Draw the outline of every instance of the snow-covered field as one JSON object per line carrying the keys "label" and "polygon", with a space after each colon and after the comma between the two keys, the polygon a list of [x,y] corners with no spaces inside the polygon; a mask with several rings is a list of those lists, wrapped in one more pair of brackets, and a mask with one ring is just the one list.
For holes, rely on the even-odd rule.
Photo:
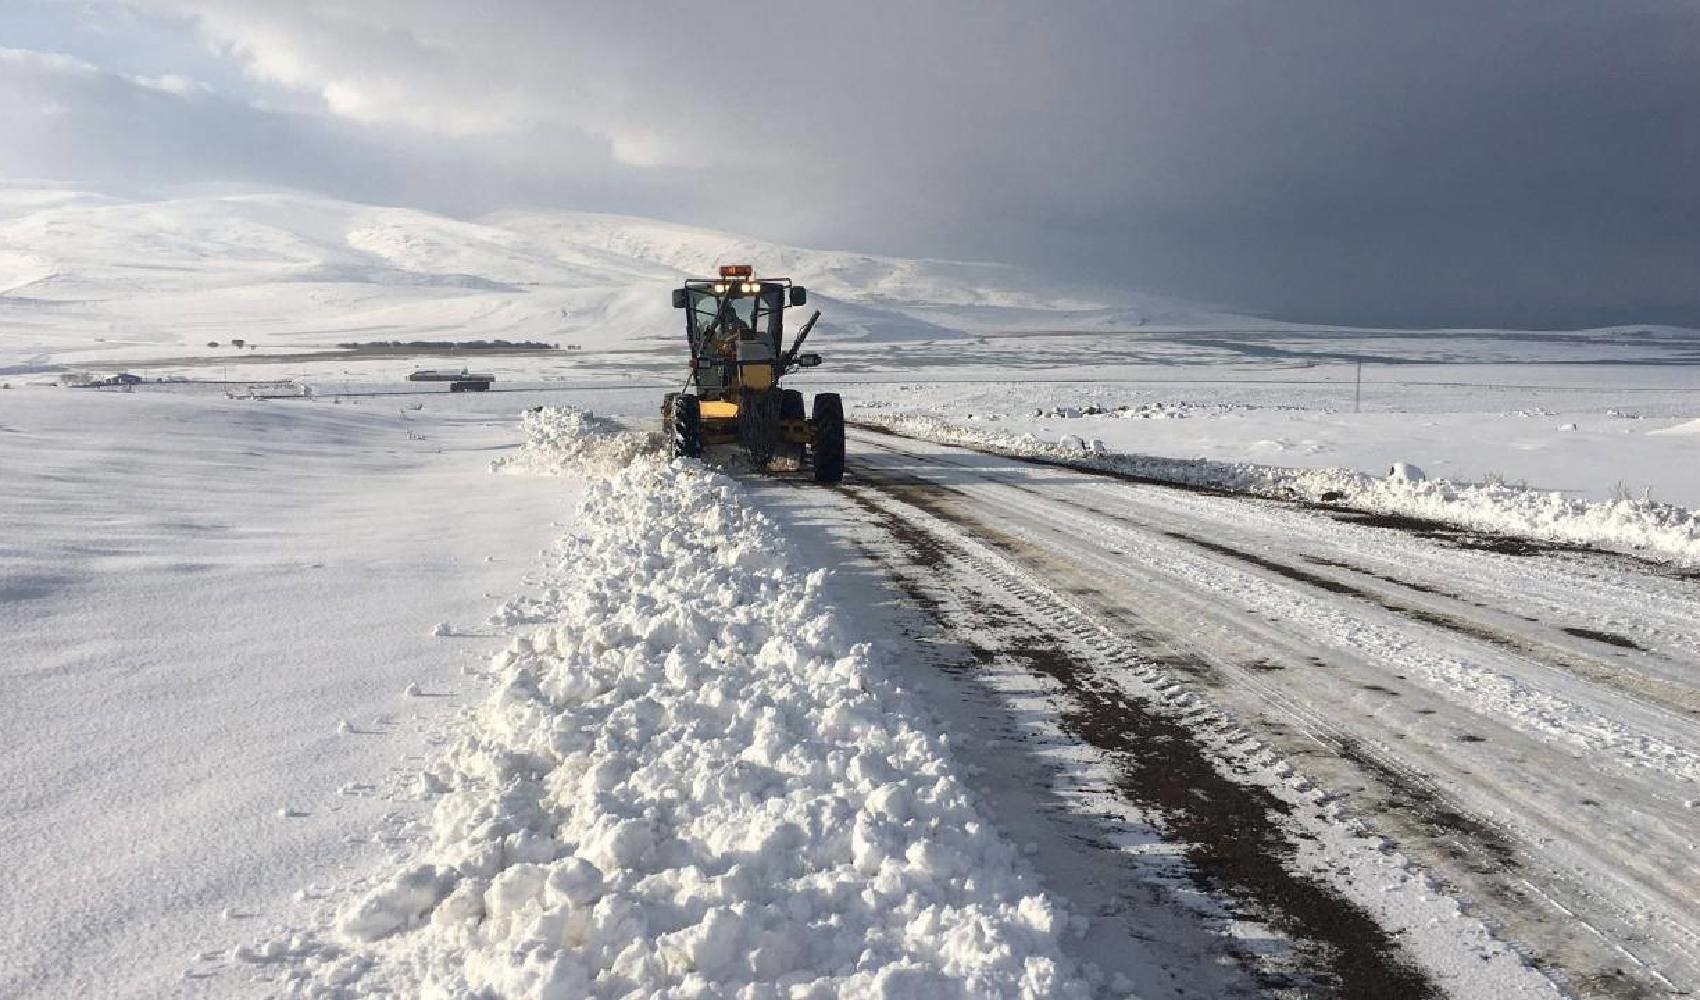
{"label": "snow-covered field", "polygon": [[[1061,286],[998,266],[795,249],[654,221],[574,213],[500,213],[477,221],[256,190],[185,192],[151,202],[59,187],[0,186],[0,996],[1187,995],[1186,962],[1223,996],[1287,952],[1289,932],[1202,900],[1133,938],[1101,917],[1126,912],[1106,882],[1185,853],[1158,822],[1110,837],[1083,819],[1053,826],[1049,762],[1080,751],[1061,745],[1032,754],[963,748],[1004,708],[948,704],[968,687],[926,682],[938,636],[921,645],[875,608],[921,599],[875,574],[851,589],[824,576],[901,528],[866,522],[849,496],[825,504],[655,459],[641,432],[680,377],[678,319],[666,290],[683,274],[745,259],[811,286],[826,366],[796,381],[844,392],[853,419],[942,443],[1629,551],[1691,565],[1700,559],[1700,333],[1659,327],[1544,333],[1316,329],[1234,315],[1173,300]],[[1526,704],[1463,697],[1527,755],[1563,767],[1551,690],[1585,704],[1610,747],[1693,748],[1678,717],[1691,698],[1694,641],[1679,580],[1645,585],[1661,600],[1639,613],[1628,596],[1588,611],[1552,581],[1550,594],[1496,596],[1504,619],[1568,615],[1552,642],[1610,691],[1664,706],[1640,715],[1591,689],[1377,620],[1372,629],[1337,597],[1314,613],[1383,635],[1399,675],[1432,682],[1483,663],[1533,692]],[[1445,862],[1444,852],[1386,855],[1351,825],[1319,826],[1307,865],[1377,913],[1461,997],[1549,989],[1450,886],[1405,866]],[[1024,467],[997,504],[1034,503],[1028,540],[1057,530],[1077,482]],[[503,355],[338,353],[337,344],[416,340],[535,340],[579,349]],[[923,468],[946,490],[984,491],[1008,470],[957,466],[951,452],[884,455],[864,470]],[[1329,544],[1388,560],[1375,587],[1411,573],[1384,546],[1256,517],[1290,534],[1301,579]],[[471,366],[498,376],[482,396],[403,380],[412,367]],[[1660,840],[1690,802],[1659,786],[1625,812]],[[132,369],[151,380],[132,391],[61,389],[58,379]],[[1069,556],[1114,561],[1119,541],[1112,496],[1079,530],[1116,539]],[[1448,595],[1445,572],[1465,568],[1429,552],[1419,595]],[[1141,498],[1141,517],[1174,517],[1177,538],[1197,510]],[[1310,601],[1265,580],[1271,621]],[[1391,684],[1372,657],[1350,668],[1364,682],[1338,698]],[[1021,719],[1057,711],[1048,696],[1021,689]],[[1625,662],[1573,644],[1627,637]],[[1176,556],[1174,538],[1139,543],[1196,570],[1198,553]],[[620,425],[535,406],[571,404],[620,418]],[[1160,558],[1133,593],[1166,594]],[[1106,839],[1144,859],[1077,853]],[[818,515],[839,527],[783,539]],[[1337,873],[1398,870],[1386,883]]]}
{"label": "snow-covered field", "polygon": [[277,191],[192,189],[152,201],[14,183],[0,189],[0,378],[33,379],[134,368],[150,377],[347,380],[356,389],[394,383],[410,364],[437,364],[425,350],[388,356],[339,351],[338,345],[499,339],[569,346],[570,350],[514,355],[465,353],[450,357],[519,387],[672,382],[679,323],[666,292],[681,277],[736,259],[810,286],[826,317],[817,339],[831,365],[805,380],[842,386],[850,403],[881,417],[912,414],[1002,440],[1030,435],[1041,443],[1100,440],[1113,453],[1323,470],[1383,476],[1395,462],[1416,466],[1432,480],[1561,494],[1570,499],[1699,507],[1700,331],[1653,326],[1567,332],[1347,330],[1271,322],[1141,294],[1072,288],[1006,267],[794,248],[651,220],[580,213],[501,212],[474,222]]}
{"label": "snow-covered field", "polygon": [[[268,926],[298,918],[350,871],[382,863],[412,805],[407,782],[444,712],[470,690],[461,668],[482,659],[507,629],[487,621],[494,603],[484,593],[513,591],[572,508],[574,483],[489,475],[488,462],[514,439],[514,416],[381,406],[260,404],[204,397],[12,388],[0,400],[0,648],[0,915],[0,994],[9,997],[228,995],[230,983],[199,985],[208,963]],[[444,621],[455,626],[449,638],[430,635]]]}
{"label": "snow-covered field", "polygon": [[506,213],[475,221],[272,191],[185,192],[155,201],[127,200],[92,191],[0,184],[0,325],[7,333],[0,374],[47,371],[77,362],[139,363],[171,356],[245,363],[272,354],[392,340],[532,340],[604,350],[670,343],[678,324],[667,293],[682,273],[706,274],[720,261],[760,261],[764,271],[811,285],[843,341],[954,337],[963,329],[1133,328],[1145,324],[1269,325],[1150,296],[1062,293],[1027,275],[994,265],[894,259],[870,255],[800,250],[677,225],[587,213]]}
{"label": "snow-covered field", "polygon": [[1486,364],[1365,366],[1361,404],[1354,410],[1354,366],[1323,362],[1311,367],[1270,367],[1245,364],[1203,367],[1103,366],[1067,382],[917,385],[908,390],[878,385],[854,391],[866,416],[907,412],[1000,436],[1030,435],[1053,445],[1067,436],[1100,440],[1113,452],[1316,469],[1345,468],[1382,476],[1395,461],[1416,464],[1432,478],[1518,484],[1594,499],[1625,495],[1700,507],[1700,465],[1689,460],[1700,437],[1700,368],[1618,364]]}

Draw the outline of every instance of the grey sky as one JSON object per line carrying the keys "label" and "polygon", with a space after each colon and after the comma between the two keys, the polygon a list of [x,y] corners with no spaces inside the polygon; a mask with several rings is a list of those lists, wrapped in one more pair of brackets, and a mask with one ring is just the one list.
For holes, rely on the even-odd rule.
{"label": "grey sky", "polygon": [[1588,325],[1611,322],[1700,322],[1700,0],[1421,0],[1084,0],[914,3],[879,0],[744,9],[706,4],[439,0],[133,0],[127,4],[0,0],[0,73],[0,173],[139,185],[212,180],[258,181],[467,214],[516,205],[626,211],[733,229],[787,241],[897,253],[990,258],[1297,319],[1380,324]]}

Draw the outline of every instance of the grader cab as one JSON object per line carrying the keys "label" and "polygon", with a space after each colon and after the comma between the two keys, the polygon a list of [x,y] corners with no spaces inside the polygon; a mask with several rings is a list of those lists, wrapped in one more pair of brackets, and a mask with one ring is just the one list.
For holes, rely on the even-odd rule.
{"label": "grader cab", "polygon": [[807,414],[801,392],[781,387],[782,379],[794,370],[819,366],[821,357],[800,351],[820,314],[817,310],[799,330],[789,348],[784,348],[786,310],[807,305],[807,290],[786,279],[757,278],[750,264],[720,266],[718,279],[691,279],[673,293],[673,307],[683,310],[691,357],[688,391],[666,395],[662,409],[663,426],[675,455],[697,457],[717,446],[741,446],[759,469],[782,472],[810,469],[816,482],[837,483],[842,479],[845,452],[842,402],[837,393],[817,393]]}

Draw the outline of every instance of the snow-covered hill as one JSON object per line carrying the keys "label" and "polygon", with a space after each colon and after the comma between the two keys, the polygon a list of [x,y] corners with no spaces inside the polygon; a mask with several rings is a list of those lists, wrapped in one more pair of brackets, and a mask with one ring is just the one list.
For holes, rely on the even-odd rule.
{"label": "snow-covered hill", "polygon": [[532,339],[606,348],[677,335],[667,291],[683,274],[708,274],[717,262],[744,261],[813,286],[838,341],[950,337],[966,331],[1136,328],[1151,325],[1232,328],[1255,322],[1152,297],[1093,298],[1001,265],[903,259],[782,246],[737,235],[649,220],[587,213],[501,213],[469,222],[411,209],[362,205],[293,192],[247,190],[186,193],[162,200],[132,200],[84,190],[13,184],[0,187],[0,367],[97,357],[119,358],[199,349],[237,336],[266,349],[296,349],[344,342],[401,339]]}

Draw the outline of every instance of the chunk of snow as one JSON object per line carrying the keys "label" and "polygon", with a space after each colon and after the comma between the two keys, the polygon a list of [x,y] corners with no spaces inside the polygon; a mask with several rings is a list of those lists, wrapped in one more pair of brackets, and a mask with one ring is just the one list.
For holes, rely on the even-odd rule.
{"label": "chunk of snow", "polygon": [[448,895],[456,883],[453,872],[427,864],[409,866],[389,879],[381,888],[369,894],[339,920],[338,930],[359,941],[374,941],[391,935],[405,928],[418,925],[440,901]]}
{"label": "chunk of snow", "polygon": [[1425,481],[1427,477],[1423,470],[1414,464],[1403,462],[1395,462],[1390,467],[1387,475],[1390,480],[1405,483],[1417,483]]}

